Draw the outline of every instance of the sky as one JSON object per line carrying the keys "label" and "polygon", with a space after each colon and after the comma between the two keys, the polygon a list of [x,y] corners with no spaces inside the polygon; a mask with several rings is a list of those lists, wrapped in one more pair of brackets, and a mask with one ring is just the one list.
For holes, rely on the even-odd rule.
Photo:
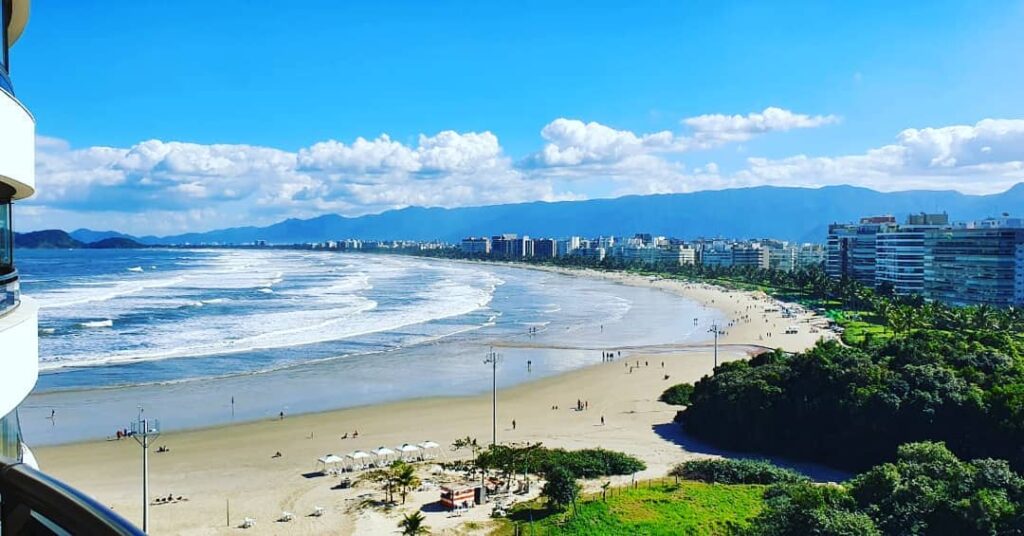
{"label": "sky", "polygon": [[409,206],[471,206],[513,202],[571,200],[768,185],[816,187],[847,183],[881,190],[954,189],[975,195],[1003,191],[1024,177],[1024,1],[786,2],[677,1],[665,2],[519,2],[155,1],[125,0],[59,2],[35,1],[27,31],[11,52],[11,75],[17,94],[37,119],[37,195],[16,208],[19,229],[87,228],[159,235],[279,221],[331,213],[354,216]]}

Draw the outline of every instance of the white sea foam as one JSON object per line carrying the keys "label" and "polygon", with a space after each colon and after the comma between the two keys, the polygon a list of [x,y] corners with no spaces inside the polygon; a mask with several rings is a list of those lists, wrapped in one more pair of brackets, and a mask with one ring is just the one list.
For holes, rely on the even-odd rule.
{"label": "white sea foam", "polygon": [[143,268],[140,266],[134,266],[136,267],[131,267],[127,269],[130,272],[144,272]]}
{"label": "white sea foam", "polygon": [[88,321],[79,323],[79,326],[83,328],[106,328],[113,327],[113,320],[107,319],[106,320]]}
{"label": "white sea foam", "polygon": [[[196,315],[167,322],[154,321],[143,330],[108,330],[75,344],[52,338],[52,352],[42,358],[41,369],[48,370],[70,367],[96,366],[111,363],[230,354],[343,340],[463,315],[484,307],[492,300],[495,288],[505,282],[490,272],[464,267],[435,269],[435,265],[406,262],[402,259],[368,259],[366,263],[349,264],[347,270],[335,273],[336,264],[321,266],[295,255],[245,257],[230,251],[212,261],[175,274],[174,278],[142,282],[146,287],[107,282],[79,295],[56,292],[50,298],[52,306],[86,304],[90,310],[101,311],[113,318],[155,310],[172,304],[196,307]],[[408,295],[388,293],[388,306],[382,309],[377,302],[362,295],[375,287],[375,283],[408,288]],[[227,292],[248,288],[271,294],[264,300],[253,300],[242,297],[201,299],[202,291]],[[265,286],[268,273],[289,282],[276,291]],[[202,304],[223,304],[224,314],[199,313]],[[487,322],[457,329],[456,333],[493,325],[497,312]],[[430,284],[421,281],[422,274],[443,275]],[[193,297],[185,300],[182,291]]]}

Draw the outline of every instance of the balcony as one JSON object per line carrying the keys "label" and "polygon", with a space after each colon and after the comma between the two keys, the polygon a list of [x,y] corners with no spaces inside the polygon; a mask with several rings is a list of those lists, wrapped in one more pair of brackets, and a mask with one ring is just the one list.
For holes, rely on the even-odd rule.
{"label": "balcony", "polygon": [[14,192],[12,198],[16,200],[31,196],[35,190],[35,122],[33,117],[25,107],[11,94],[0,88],[0,151],[0,184],[5,184],[13,188]]}
{"label": "balcony", "polygon": [[6,458],[0,458],[0,533],[4,536],[18,534],[62,535],[71,534],[85,534],[103,536],[143,535],[144,533],[112,510],[77,490],[20,462]]}
{"label": "balcony", "polygon": [[38,374],[38,307],[34,301],[29,298],[22,297],[20,305],[0,318],[0,415],[5,415],[18,406],[34,387]]}

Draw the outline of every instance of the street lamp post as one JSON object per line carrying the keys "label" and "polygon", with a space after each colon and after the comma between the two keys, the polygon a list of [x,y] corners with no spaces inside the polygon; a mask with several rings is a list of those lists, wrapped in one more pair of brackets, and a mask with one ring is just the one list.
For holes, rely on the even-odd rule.
{"label": "street lamp post", "polygon": [[491,364],[492,368],[492,440],[491,445],[496,445],[496,366],[500,358],[499,354],[495,353],[492,347],[484,361],[485,364]]}
{"label": "street lamp post", "polygon": [[144,417],[144,410],[140,405],[138,419],[131,426],[132,436],[139,444],[143,450],[143,521],[143,532],[149,533],[149,494],[148,471],[148,450],[150,443],[150,439],[155,440],[160,434],[159,420],[150,420]]}
{"label": "street lamp post", "polygon": [[711,328],[707,331],[714,333],[714,368],[717,368],[718,364],[718,345],[719,327],[717,322],[712,324]]}

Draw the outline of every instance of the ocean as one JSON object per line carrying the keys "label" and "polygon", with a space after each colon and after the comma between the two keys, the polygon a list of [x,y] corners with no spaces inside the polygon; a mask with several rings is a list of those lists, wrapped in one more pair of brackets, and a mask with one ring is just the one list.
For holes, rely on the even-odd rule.
{"label": "ocean", "polygon": [[498,368],[498,386],[506,386],[600,362],[600,351],[624,347],[706,341],[706,327],[719,313],[685,299],[657,290],[521,268],[385,255],[285,250],[146,249],[142,250],[27,250],[17,252],[23,292],[40,304],[40,376],[36,389],[21,410],[24,433],[31,444],[57,443],[108,436],[136,416],[140,407],[170,430],[273,417],[280,412],[308,412],[429,396],[474,394],[489,390],[491,369],[481,362],[493,345],[503,355]]}

